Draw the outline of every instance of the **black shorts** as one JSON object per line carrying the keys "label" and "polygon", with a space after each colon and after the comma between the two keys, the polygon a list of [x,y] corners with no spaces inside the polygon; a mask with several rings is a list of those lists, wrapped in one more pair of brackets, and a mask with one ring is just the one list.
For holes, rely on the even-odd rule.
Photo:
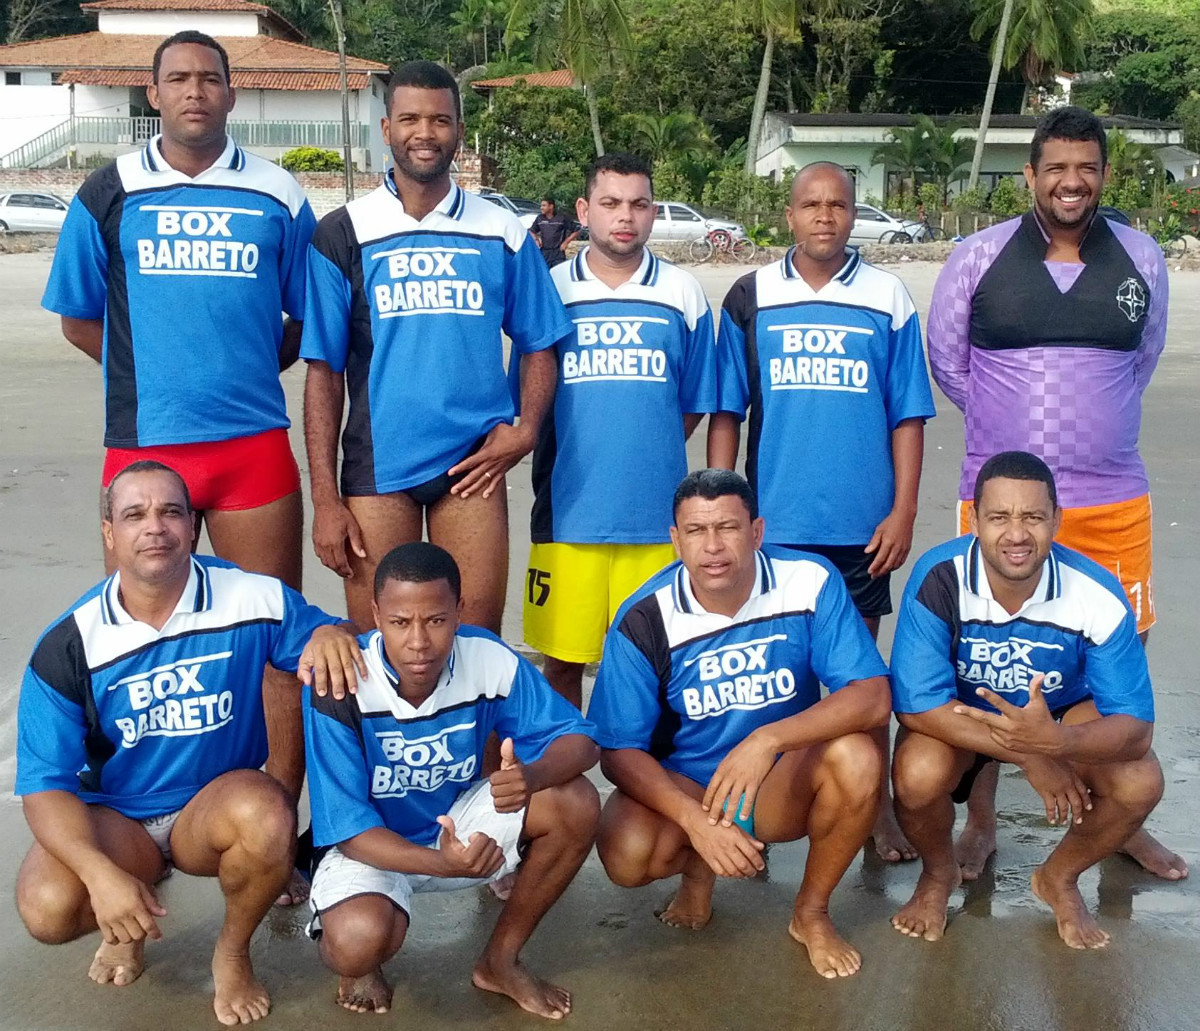
{"label": "black shorts", "polygon": [[566,260],[565,252],[562,248],[550,250],[542,250],[541,252],[548,268],[553,268]]}
{"label": "black shorts", "polygon": [[865,553],[865,541],[863,545],[827,545],[807,544],[783,545],[791,549],[805,551],[824,557],[841,573],[856,608],[863,618],[877,618],[890,614],[893,610],[890,592],[890,572],[872,580],[868,572],[876,553]]}
{"label": "black shorts", "polygon": [[[395,492],[405,495],[418,505],[425,508],[430,507],[450,493],[451,488],[463,479],[464,473],[452,476],[447,471],[423,483]],[[379,492],[371,490],[347,490],[343,484],[342,492],[344,496],[379,496]],[[483,445],[486,439],[486,435],[477,440],[463,457],[476,453]]]}
{"label": "black shorts", "polygon": [[[967,803],[975,781],[986,765],[990,762],[998,762],[994,758],[982,753],[976,753],[973,763],[964,773],[960,780],[951,793],[952,801],[957,804]],[[1060,722],[1065,713],[1078,704],[1090,700],[1091,696],[1050,712],[1056,722]]]}

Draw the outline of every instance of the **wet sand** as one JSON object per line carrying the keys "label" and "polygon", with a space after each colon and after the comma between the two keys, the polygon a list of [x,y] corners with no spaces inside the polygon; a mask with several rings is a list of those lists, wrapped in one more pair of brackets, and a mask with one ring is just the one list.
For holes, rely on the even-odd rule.
{"label": "wet sand", "polygon": [[[1085,875],[1081,888],[1115,942],[1104,952],[1074,953],[1059,942],[1051,915],[1029,893],[1029,873],[1056,841],[1030,788],[1010,768],[1001,779],[1000,853],[980,881],[954,896],[948,937],[937,945],[901,937],[888,919],[909,898],[917,866],[889,867],[868,855],[852,867],[832,901],[834,921],[865,957],[862,973],[841,983],[820,980],[785,931],[806,851],[804,842],[771,848],[768,880],[718,884],[713,923],[698,935],[664,928],[652,915],[672,889],[665,884],[627,892],[610,885],[594,855],[525,951],[529,964],[576,995],[569,1025],[579,1029],[770,1028],[881,1031],[904,1028],[1005,1031],[1141,1029],[1187,1031],[1200,1025],[1200,706],[1190,654],[1196,623],[1195,585],[1200,580],[1200,273],[1173,273],[1169,346],[1146,396],[1142,443],[1153,489],[1158,622],[1149,645],[1158,709],[1155,746],[1166,773],[1166,795],[1150,825],[1195,871],[1189,881],[1168,886],[1117,857]],[[7,373],[0,385],[0,660],[0,944],[0,1029],[215,1029],[208,962],[222,907],[217,884],[176,874],[162,885],[165,940],[148,948],[148,972],[128,989],[95,986],[85,976],[96,938],[52,948],[33,943],[18,922],[10,886],[31,838],[12,793],[17,685],[35,637],[71,600],[101,577],[96,506],[103,404],[98,370],[59,337],[57,318],[38,309],[50,254],[0,255],[0,358]],[[274,910],[254,938],[254,960],[275,1004],[264,1028],[289,1029],[386,1025],[426,1029],[531,1027],[540,1023],[502,999],[471,988],[468,975],[500,905],[481,891],[417,897],[409,942],[385,972],[398,983],[392,1012],[381,1018],[348,1014],[332,1004],[336,979],[322,968],[298,911]],[[935,389],[940,417],[930,422],[914,555],[951,535],[962,442],[962,419]],[[513,533],[506,638],[518,642],[530,494],[528,460],[509,476]],[[343,612],[340,582],[308,552],[305,593],[332,611]],[[896,266],[924,314],[938,266],[914,263]],[[715,305],[741,270],[716,267],[698,273]],[[298,421],[303,374],[298,368],[285,375],[290,411]],[[886,657],[893,622],[888,619],[880,641]],[[907,571],[892,580],[897,599]]]}

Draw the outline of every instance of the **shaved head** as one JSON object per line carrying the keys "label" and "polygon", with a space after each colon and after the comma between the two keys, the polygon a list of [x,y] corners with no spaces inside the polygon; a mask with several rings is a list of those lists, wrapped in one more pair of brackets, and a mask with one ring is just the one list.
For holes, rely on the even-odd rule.
{"label": "shaved head", "polygon": [[796,175],[792,183],[790,199],[793,206],[797,203],[798,192],[814,178],[823,178],[830,175],[835,176],[841,180],[845,187],[848,201],[853,205],[856,193],[854,181],[850,174],[843,166],[831,161],[816,161],[803,166]]}

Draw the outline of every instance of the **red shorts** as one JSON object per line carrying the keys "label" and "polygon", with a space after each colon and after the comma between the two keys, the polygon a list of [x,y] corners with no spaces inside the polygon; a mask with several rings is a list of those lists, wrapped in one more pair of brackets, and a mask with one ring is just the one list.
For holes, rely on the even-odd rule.
{"label": "red shorts", "polygon": [[119,472],[134,462],[142,460],[158,461],[179,472],[188,488],[195,511],[232,511],[258,508],[300,490],[299,470],[291,449],[287,431],[281,428],[234,440],[131,448],[111,448],[107,450],[102,475],[102,486],[106,487]]}

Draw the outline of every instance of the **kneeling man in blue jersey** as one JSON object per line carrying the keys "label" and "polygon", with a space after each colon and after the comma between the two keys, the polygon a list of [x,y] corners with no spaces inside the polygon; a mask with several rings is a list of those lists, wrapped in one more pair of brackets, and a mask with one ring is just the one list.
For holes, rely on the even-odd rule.
{"label": "kneeling man in blue jersey", "polygon": [[[823,978],[853,975],[861,967],[861,955],[837,933],[828,915],[828,899],[871,831],[883,763],[869,733],[889,720],[887,670],[837,571],[826,559],[797,551],[762,547],[764,525],[748,482],[732,471],[711,469],[690,474],[676,490],[671,536],[681,560],[658,573],[624,604],[609,633],[588,714],[597,724],[604,773],[617,787],[604,809],[598,842],[600,858],[613,881],[627,888],[682,874],[680,890],[658,917],[665,923],[697,930],[709,921],[715,877],[752,877],[763,868],[763,844],[810,837],[809,856],[788,933],[807,948],[812,965]],[[831,689],[822,699],[818,681]]]}
{"label": "kneeling man in blue jersey", "polygon": [[[530,1013],[558,1019],[571,1010],[570,993],[533,975],[520,961],[520,949],[575,875],[591,848],[599,815],[598,794],[582,774],[596,763],[595,729],[533,667],[487,630],[460,624],[462,577],[450,553],[422,541],[393,548],[376,567],[373,610],[378,630],[360,638],[368,672],[354,696],[335,701],[306,692],[304,712],[314,830],[317,846],[331,846],[317,868],[309,901],[315,914],[308,932],[320,941],[321,959],[341,977],[337,1002],[356,1012],[386,1012],[393,996],[380,967],[401,948],[411,920],[410,899],[415,892],[454,890],[494,882],[517,871],[511,893],[471,977],[476,987],[508,996]],[[481,773],[485,744],[493,732],[502,739],[500,769],[487,777]]]}
{"label": "kneeling man in blue jersey", "polygon": [[[157,921],[167,914],[151,887],[173,866],[188,874],[219,877],[226,912],[212,960],[216,1015],[223,1024],[248,1023],[266,1015],[271,1002],[251,967],[247,949],[251,935],[289,878],[295,846],[295,805],[285,788],[258,769],[267,757],[261,670],[267,664],[325,682],[332,671],[343,680],[359,658],[352,633],[275,578],[245,572],[220,559],[190,555],[194,521],[190,497],[179,474],[155,461],[141,461],[117,474],[103,493],[103,538],[117,572],[84,596],[41,636],[25,674],[19,702],[16,788],[35,839],[17,878],[17,910],[33,937],[48,944],[65,943],[99,928],[103,938],[88,975],[98,983],[129,984],[143,971],[145,939],[163,937]],[[312,662],[305,643],[337,663],[337,671]]]}
{"label": "kneeling man in blue jersey", "polygon": [[1031,877],[1034,894],[1053,909],[1061,938],[1072,948],[1102,948],[1111,940],[1089,913],[1076,883],[1083,872],[1122,847],[1158,802],[1163,790],[1163,773],[1151,749],[1154,707],[1146,659],[1133,613],[1118,580],[1091,559],[1053,542],[1062,518],[1052,473],[1041,459],[1025,452],[1002,452],[983,464],[976,480],[970,534],[944,544],[921,557],[905,590],[892,653],[894,706],[902,727],[892,768],[897,812],[906,835],[922,856],[923,871],[912,899],[892,920],[900,932],[933,941],[944,935],[949,898],[962,880],[952,841],[955,802],[966,802],[976,775],[992,759],[1019,765],[1044,803],[1049,823],[1068,825],[1064,838]]}

